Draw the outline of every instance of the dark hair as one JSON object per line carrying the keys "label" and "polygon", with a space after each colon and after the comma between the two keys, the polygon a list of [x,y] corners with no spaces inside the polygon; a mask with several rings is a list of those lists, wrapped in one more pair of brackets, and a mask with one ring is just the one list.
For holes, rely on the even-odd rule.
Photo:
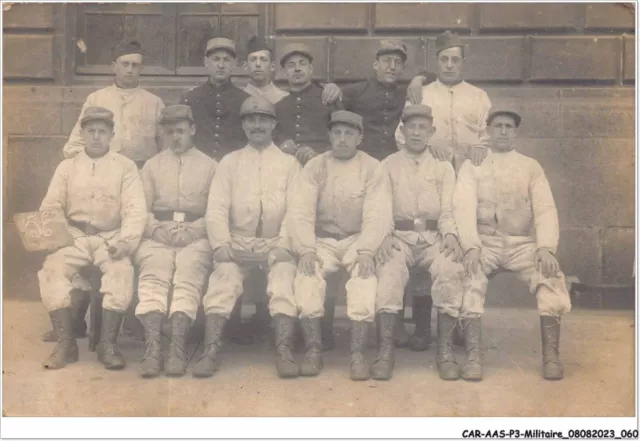
{"label": "dark hair", "polygon": [[[453,47],[459,47],[461,49],[461,53],[462,59],[465,59],[465,47],[461,45],[462,46],[450,46]],[[437,59],[439,57],[439,53],[443,51],[444,50],[449,49],[449,47],[438,52],[436,55]]]}

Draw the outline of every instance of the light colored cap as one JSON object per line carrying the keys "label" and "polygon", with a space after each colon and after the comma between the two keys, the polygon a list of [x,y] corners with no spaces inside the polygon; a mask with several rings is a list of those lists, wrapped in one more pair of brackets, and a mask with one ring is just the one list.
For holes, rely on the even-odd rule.
{"label": "light colored cap", "polygon": [[302,43],[290,43],[285,46],[280,56],[280,65],[284,67],[284,65],[288,57],[294,54],[299,54],[304,56],[308,58],[310,63],[313,61],[313,57],[311,53],[310,49],[306,44]]}
{"label": "light colored cap", "polygon": [[240,116],[243,117],[247,115],[256,114],[262,114],[271,116],[275,118],[276,117],[275,108],[273,104],[265,98],[261,97],[257,97],[251,96],[244,101],[241,107],[240,112]]}
{"label": "light colored cap", "polygon": [[237,54],[234,40],[222,37],[216,37],[208,40],[206,45],[205,56],[207,56],[213,51],[219,49],[225,50],[232,54],[235,58]]}
{"label": "light colored cap", "polygon": [[358,128],[362,133],[363,129],[363,118],[362,116],[352,112],[344,110],[339,110],[332,113],[330,118],[329,127],[337,123],[343,123]]}

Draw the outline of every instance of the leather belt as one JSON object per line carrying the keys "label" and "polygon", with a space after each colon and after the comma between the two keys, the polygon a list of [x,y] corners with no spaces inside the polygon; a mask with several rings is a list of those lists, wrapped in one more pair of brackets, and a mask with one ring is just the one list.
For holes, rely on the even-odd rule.
{"label": "leather belt", "polygon": [[87,235],[90,236],[96,235],[102,231],[98,229],[98,228],[86,222],[82,222],[70,220],[67,221],[70,226],[80,230]]}
{"label": "leather belt", "polygon": [[324,231],[325,230],[316,229],[315,234],[317,239],[318,238],[329,238],[334,239],[339,241],[344,239],[349,236],[338,233],[332,233]]}
{"label": "leather belt", "polygon": [[395,229],[399,231],[414,231],[418,232],[427,231],[438,231],[438,221],[426,219],[417,218],[412,220],[401,220],[395,221]]}
{"label": "leather belt", "polygon": [[193,213],[189,212],[167,211],[154,211],[153,213],[156,220],[161,221],[191,222],[199,219],[203,216]]}

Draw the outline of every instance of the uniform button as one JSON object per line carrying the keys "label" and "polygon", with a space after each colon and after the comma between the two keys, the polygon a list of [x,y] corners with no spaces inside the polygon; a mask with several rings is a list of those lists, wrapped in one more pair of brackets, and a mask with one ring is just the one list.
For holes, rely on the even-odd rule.
{"label": "uniform button", "polygon": [[296,127],[300,127],[300,125],[298,124],[296,124]]}
{"label": "uniform button", "polygon": [[221,126],[218,125],[216,125],[215,128],[217,129]]}
{"label": "uniform button", "polygon": [[216,94],[216,97],[220,97],[220,94]]}
{"label": "uniform button", "polygon": [[299,97],[297,97],[296,100],[299,101],[302,99]]}
{"label": "uniform button", "polygon": [[296,115],[296,118],[299,118],[297,119],[301,118],[301,115],[297,114],[299,115]]}

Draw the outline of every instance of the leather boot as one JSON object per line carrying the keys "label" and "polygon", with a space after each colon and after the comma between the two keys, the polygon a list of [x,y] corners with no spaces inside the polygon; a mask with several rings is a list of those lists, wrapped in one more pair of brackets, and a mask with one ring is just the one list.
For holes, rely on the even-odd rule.
{"label": "leather boot", "polygon": [[277,358],[276,362],[276,366],[278,374],[281,378],[293,378],[299,376],[299,369],[294,359],[291,351],[293,343],[293,339],[296,319],[282,314],[276,314],[274,317],[275,326],[274,330],[275,336],[275,342]]}
{"label": "leather boot", "polygon": [[375,360],[372,365],[371,373],[373,378],[377,380],[388,380],[392,377],[395,360],[394,349],[394,330],[397,320],[397,314],[387,313],[381,313],[378,317],[378,325],[379,329],[378,338],[378,352]]}
{"label": "leather boot", "polygon": [[467,358],[465,363],[462,368],[461,377],[466,380],[471,381],[479,381],[483,378],[482,355],[481,345],[482,329],[481,317],[465,319],[461,321],[464,334],[464,343],[467,354]]}
{"label": "leather boot", "polygon": [[145,348],[140,368],[140,375],[144,378],[150,378],[158,376],[162,369],[163,365],[163,359],[161,341],[163,323],[165,314],[160,312],[150,312],[141,316],[140,320],[143,326],[145,335]]}
{"label": "leather boot", "polygon": [[98,359],[107,369],[114,370],[123,369],[125,366],[125,361],[116,344],[119,331],[124,317],[124,313],[103,308],[102,317],[102,325],[100,339],[97,349]]}
{"label": "leather boot", "polygon": [[58,343],[49,357],[43,364],[43,367],[47,369],[59,369],[65,367],[67,363],[77,362],[79,357],[78,346],[72,332],[72,317],[70,308],[64,308],[52,311],[49,314],[56,333],[59,337]]}
{"label": "leather boot", "polygon": [[[87,325],[85,319],[86,314],[90,304],[90,293],[88,292],[77,289],[73,289],[70,294],[71,298],[72,329],[74,338],[86,338]],[[52,329],[44,333],[42,337],[42,341],[47,342],[58,342],[58,335],[52,326]]]}
{"label": "leather boot", "polygon": [[300,320],[307,351],[300,367],[300,375],[305,376],[317,376],[321,371],[323,366],[321,334],[321,318],[312,318],[314,319],[304,318]]}
{"label": "leather boot", "polygon": [[355,381],[363,381],[370,378],[370,370],[367,362],[364,356],[364,351],[367,340],[369,327],[369,323],[362,321],[357,321],[351,320],[350,353],[351,357],[350,370],[351,379]]}
{"label": "leather boot", "polygon": [[413,351],[425,351],[429,349],[431,341],[431,315],[433,302],[431,296],[413,296],[413,307],[412,305],[413,317],[415,320],[415,330],[409,341],[409,348]]}
{"label": "leather boot", "polygon": [[561,380],[564,376],[564,371],[563,366],[559,358],[559,350],[561,323],[560,317],[544,316],[540,316],[542,344],[543,366],[543,378],[547,380]]}
{"label": "leather boot", "polygon": [[452,349],[452,336],[456,325],[457,319],[446,314],[438,312],[438,318],[437,329],[438,333],[437,348],[437,355],[436,360],[440,379],[448,381],[459,379],[459,368],[455,360]]}
{"label": "leather boot", "polygon": [[191,319],[184,313],[179,311],[173,313],[170,318],[171,328],[171,336],[169,348],[169,353],[167,363],[165,367],[165,374],[168,376],[182,376],[185,374],[188,362],[187,345],[187,338],[191,323]]}
{"label": "leather boot", "polygon": [[202,355],[195,365],[192,373],[193,377],[210,378],[219,367],[220,361],[218,354],[223,344],[222,336],[224,327],[227,322],[226,318],[220,315],[214,314],[206,314],[204,350]]}
{"label": "leather boot", "polygon": [[335,342],[333,330],[335,311],[335,299],[333,294],[331,294],[326,296],[324,305],[325,313],[321,320],[321,329],[322,351],[328,351],[335,349]]}

